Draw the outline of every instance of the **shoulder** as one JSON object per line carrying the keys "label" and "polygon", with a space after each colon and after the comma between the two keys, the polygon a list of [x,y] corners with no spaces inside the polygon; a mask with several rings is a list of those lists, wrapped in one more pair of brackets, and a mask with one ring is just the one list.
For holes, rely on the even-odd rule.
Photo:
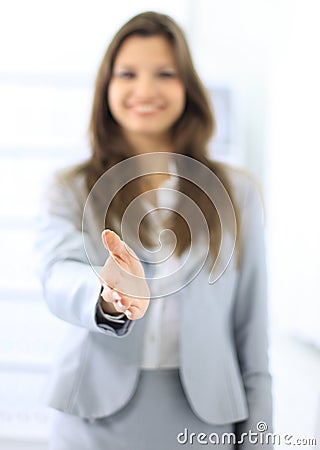
{"label": "shoulder", "polygon": [[237,208],[241,211],[245,209],[253,203],[257,205],[258,203],[263,209],[263,200],[262,187],[258,179],[252,174],[245,169],[229,165],[224,165],[224,169],[227,177],[231,192],[232,200]]}
{"label": "shoulder", "polygon": [[78,165],[66,166],[58,169],[53,172],[47,181],[45,190],[47,194],[51,192],[53,193],[58,192],[64,192],[66,196],[72,193],[77,196],[81,196],[82,197],[87,195],[86,176],[83,163]]}
{"label": "shoulder", "polygon": [[[266,222],[266,215],[265,206],[263,200],[262,189],[260,183],[252,174],[245,170],[232,167],[228,169],[232,191],[232,200],[237,214],[238,228],[239,234],[246,243],[250,241],[250,245],[264,233]],[[256,245],[256,251],[258,251],[258,242]]]}
{"label": "shoulder", "polygon": [[219,163],[214,162],[212,168],[216,173],[220,179],[228,193],[234,208],[238,223],[239,229],[248,227],[253,223],[265,226],[265,207],[263,199],[261,186],[258,179],[245,169],[218,162]]}
{"label": "shoulder", "polygon": [[85,170],[84,169],[84,164],[78,164],[80,165],[75,165],[63,167],[58,169],[52,173],[51,179],[48,181],[54,184],[69,189],[73,190],[84,186],[86,182]]}
{"label": "shoulder", "polygon": [[46,180],[42,194],[42,202],[53,207],[79,209],[83,208],[88,195],[85,172],[80,165],[74,165],[72,166],[62,167],[52,172],[49,178]]}

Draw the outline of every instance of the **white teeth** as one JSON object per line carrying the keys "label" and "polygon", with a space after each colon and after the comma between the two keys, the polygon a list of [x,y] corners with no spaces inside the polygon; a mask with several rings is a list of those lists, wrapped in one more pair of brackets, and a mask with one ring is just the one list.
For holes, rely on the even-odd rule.
{"label": "white teeth", "polygon": [[150,105],[137,105],[135,108],[135,109],[137,112],[146,113],[150,113],[155,111],[157,109],[154,106]]}

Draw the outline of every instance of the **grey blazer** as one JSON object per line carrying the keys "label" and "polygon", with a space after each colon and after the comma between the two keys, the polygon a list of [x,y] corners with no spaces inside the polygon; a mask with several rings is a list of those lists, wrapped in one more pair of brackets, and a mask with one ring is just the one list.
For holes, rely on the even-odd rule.
{"label": "grey blazer", "polygon": [[[208,273],[204,270],[189,284],[183,290],[183,301],[181,305],[180,340],[180,375],[188,401],[197,416],[207,423],[216,424],[237,423],[240,431],[250,430],[255,431],[257,422],[264,421],[271,427],[271,381],[268,366],[267,310],[267,295],[263,219],[261,198],[253,182],[241,172],[232,170],[231,176],[240,215],[241,258],[237,266],[234,256],[227,269],[220,279],[213,284],[208,284]],[[51,376],[46,393],[48,406],[85,418],[95,418],[109,415],[117,411],[129,401],[137,385],[140,367],[145,318],[135,321],[129,321],[127,331],[121,335],[111,328],[103,329],[97,322],[97,306],[99,301],[100,285],[95,272],[88,263],[81,230],[82,214],[87,195],[84,177],[79,175],[69,178],[62,171],[50,182],[45,193],[38,225],[38,235],[36,245],[37,264],[44,290],[44,297],[51,312],[69,324],[69,331],[58,362]],[[101,232],[92,213],[86,222],[85,231],[97,269],[105,263],[106,252],[101,243]]]}

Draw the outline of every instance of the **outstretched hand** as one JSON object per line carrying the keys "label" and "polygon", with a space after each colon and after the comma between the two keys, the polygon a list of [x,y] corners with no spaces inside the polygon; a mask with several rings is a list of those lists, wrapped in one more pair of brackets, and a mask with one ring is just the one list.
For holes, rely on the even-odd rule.
{"label": "outstretched hand", "polygon": [[150,299],[150,291],[145,279],[144,270],[140,261],[134,253],[120,238],[116,233],[110,230],[104,230],[102,233],[103,244],[109,252],[109,257],[108,257],[100,275],[103,288],[101,295],[104,301],[102,305],[103,310],[108,313],[121,312],[125,313],[129,319],[135,320],[143,317],[148,307]]}

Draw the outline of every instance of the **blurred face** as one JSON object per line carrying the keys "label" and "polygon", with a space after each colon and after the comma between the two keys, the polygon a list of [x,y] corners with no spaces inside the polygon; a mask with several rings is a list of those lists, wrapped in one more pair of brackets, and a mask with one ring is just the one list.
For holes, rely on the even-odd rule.
{"label": "blurred face", "polygon": [[146,137],[157,140],[168,139],[170,129],[183,112],[185,104],[185,89],[178,72],[176,63],[171,45],[165,37],[161,36],[144,37],[138,36],[131,36],[124,41],[120,48],[116,57],[108,93],[109,108],[114,118],[122,128],[125,135],[133,141],[137,137]]}

